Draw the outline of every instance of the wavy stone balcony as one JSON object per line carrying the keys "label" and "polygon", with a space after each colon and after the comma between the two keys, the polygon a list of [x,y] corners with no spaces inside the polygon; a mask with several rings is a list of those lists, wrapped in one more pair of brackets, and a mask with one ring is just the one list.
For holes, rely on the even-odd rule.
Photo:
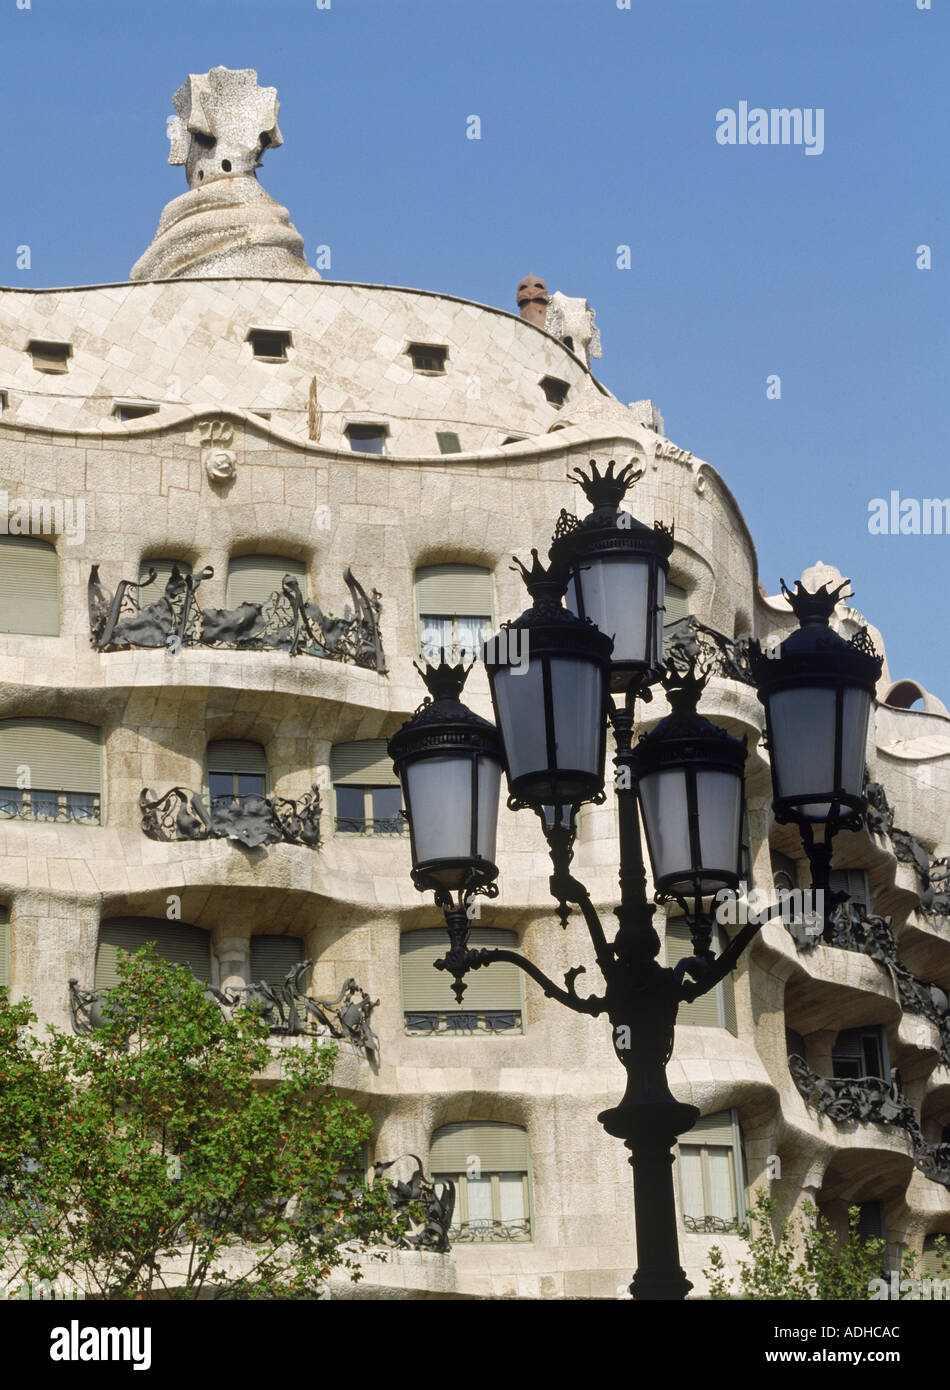
{"label": "wavy stone balcony", "polygon": [[142,582],[122,579],[113,593],[100,582],[98,565],[92,566],[88,583],[88,603],[91,644],[99,653],[137,648],[165,648],[172,656],[188,646],[245,651],[276,651],[350,663],[387,674],[379,628],[381,597],[375,588],[369,597],[347,567],[342,574],[353,601],[353,610],[348,604],[341,619],[323,612],[317,604],[307,602],[294,575],[285,574],[280,592],[273,592],[264,603],[245,602],[234,610],[201,608],[196,598],[200,584],[215,573],[210,565],[195,574],[184,574],[174,565],[160,600],[140,610],[136,594],[158,576],[153,568]]}
{"label": "wavy stone balcony", "polygon": [[279,797],[255,795],[216,797],[207,802],[202,794],[177,786],[158,796],[149,788],[142,789],[139,800],[143,833],[151,839],[161,841],[199,841],[211,839],[234,840],[251,849],[282,842],[317,849],[320,844],[320,793],[315,784],[312,791],[297,801]]}

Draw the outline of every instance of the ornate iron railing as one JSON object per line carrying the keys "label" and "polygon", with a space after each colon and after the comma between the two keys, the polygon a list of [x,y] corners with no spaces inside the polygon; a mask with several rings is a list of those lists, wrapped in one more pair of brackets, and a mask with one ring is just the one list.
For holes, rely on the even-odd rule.
{"label": "ornate iron railing", "polygon": [[845,1079],[824,1077],[815,1072],[801,1056],[793,1054],[788,1059],[789,1069],[799,1091],[808,1106],[831,1119],[836,1125],[874,1123],[898,1127],[906,1132],[913,1146],[915,1167],[932,1180],[950,1188],[950,1143],[931,1144],[924,1140],[916,1112],[902,1091],[895,1075],[889,1081],[876,1077]]}
{"label": "ornate iron railing", "polygon": [[[279,986],[263,981],[241,988],[218,989],[209,985],[204,992],[218,1006],[226,1018],[238,1007],[248,1007],[258,1012],[269,1026],[271,1035],[325,1037],[348,1041],[364,1053],[371,1062],[379,1057],[379,1042],[370,1025],[371,1013],[379,1005],[349,977],[335,1000],[312,998],[306,992],[303,980],[313,964],[313,960],[305,960],[288,972]],[[77,1034],[90,1034],[103,1025],[105,1008],[110,990],[83,990],[75,977],[69,980],[70,1011],[73,1029]]]}
{"label": "ornate iron railing", "polygon": [[[450,1249],[449,1234],[455,1207],[456,1193],[455,1184],[449,1179],[436,1182],[425,1174],[422,1163],[418,1157],[412,1154],[403,1156],[412,1159],[417,1167],[406,1181],[395,1180],[387,1182],[387,1196],[390,1209],[407,1221],[408,1229],[398,1244],[400,1248],[412,1248],[428,1250],[434,1253],[448,1253]],[[373,1164],[374,1181],[378,1181],[399,1159],[387,1161]]]}
{"label": "ornate iron railing", "polygon": [[740,1224],[738,1217],[728,1218],[707,1215],[700,1217],[684,1214],[683,1221],[686,1230],[695,1233],[725,1233],[737,1230]]}
{"label": "ornate iron railing", "polygon": [[235,840],[251,848],[282,842],[316,848],[320,845],[320,793],[316,785],[298,801],[272,796],[251,795],[213,798],[209,806],[202,794],[177,786],[158,796],[151,788],[143,788],[139,798],[143,832],[150,838],[161,841],[190,841],[220,838]]}
{"label": "ornate iron railing", "polygon": [[687,669],[694,665],[708,675],[734,680],[751,685],[755,684],[749,663],[748,652],[749,638],[730,639],[692,616],[687,616],[664,628],[664,644],[666,660],[673,662],[678,669]]}
{"label": "ornate iron railing", "polygon": [[346,606],[342,619],[325,613],[314,603],[307,602],[294,575],[284,575],[281,588],[261,604],[245,602],[235,610],[199,608],[196,595],[201,583],[215,574],[210,565],[195,574],[184,574],[174,565],[161,598],[143,609],[139,607],[138,592],[157,577],[154,568],[143,581],[121,580],[114,594],[101,583],[98,565],[92,566],[88,584],[88,606],[92,647],[101,652],[141,648],[164,648],[173,655],[187,646],[250,651],[277,651],[350,663],[387,673],[379,628],[381,597],[375,588],[369,597],[347,567],[342,574],[354,607]]}
{"label": "ornate iron railing", "polygon": [[408,834],[408,823],[402,811],[397,816],[378,818],[354,817],[336,817],[334,822],[335,832],[367,835],[397,835],[402,836]]}
{"label": "ornate iron railing", "polygon": [[94,825],[100,825],[100,798],[96,794],[47,791],[34,789],[0,788],[0,819],[19,819],[50,823]]}
{"label": "ornate iron railing", "polygon": [[449,1234],[453,1243],[461,1243],[531,1241],[531,1231],[530,1218],[525,1217],[516,1220],[506,1221],[490,1219],[478,1220],[470,1220],[451,1227]]}
{"label": "ornate iron railing", "polygon": [[446,1035],[467,1034],[481,1032],[492,1034],[522,1031],[522,1016],[520,1010],[480,1010],[476,1011],[452,1010],[408,1010],[403,1014],[407,1033],[423,1035],[437,1034]]}

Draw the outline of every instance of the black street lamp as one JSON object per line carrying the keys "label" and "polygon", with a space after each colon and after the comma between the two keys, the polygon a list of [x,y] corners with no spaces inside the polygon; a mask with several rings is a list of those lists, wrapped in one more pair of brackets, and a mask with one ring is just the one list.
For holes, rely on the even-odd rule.
{"label": "black street lamp", "polygon": [[[706,904],[720,889],[736,890],[740,880],[745,744],[696,713],[705,677],[661,663],[663,590],[673,532],[625,521],[619,503],[636,476],[631,469],[600,473],[592,463],[590,475],[576,474],[595,510],[582,522],[562,511],[548,567],[520,565],[533,606],[484,645],[484,654],[500,736],[493,757],[506,768],[510,809],[531,809],[538,815],[554,867],[549,886],[563,924],[575,904],[584,916],[605,987],[603,996],[580,996],[575,989],[580,967],[568,971],[562,988],[516,951],[468,948],[468,907],[475,891],[495,896],[495,868],[472,855],[458,855],[453,879],[458,905],[413,838],[413,879],[419,889],[433,888],[449,927],[450,950],[437,967],[451,971],[460,1000],[465,972],[504,960],[516,965],[539,983],[545,994],[577,1012],[610,1017],[615,1052],[628,1074],[621,1103],[598,1116],[607,1132],[623,1140],[632,1157],[639,1265],[630,1289],[637,1300],[684,1300],[691,1286],[679,1262],[672,1165],[675,1140],[694,1125],[700,1111],[673,1098],[666,1076],[679,1005],[707,993],[730,971],[763,922],[760,916],[740,931],[717,957],[711,951],[712,915]],[[611,942],[584,886],[570,874],[578,807],[604,801],[605,738],[608,719],[614,730],[620,873],[619,929]],[[435,740],[452,741],[463,721],[487,747],[489,725],[456,704],[465,672],[458,669],[454,708],[429,700],[388,745],[406,792],[408,818],[428,827],[446,805],[444,789],[434,776],[413,784],[414,762],[427,751],[418,741],[424,720]],[[657,901],[677,899],[687,912],[694,953],[671,968],[658,965],[660,946],[647,893],[638,803],[651,856]],[[841,732],[841,756],[807,792],[806,807],[836,806],[851,790],[855,770],[847,760],[851,734]],[[634,704],[659,679],[668,695],[673,712],[633,747]],[[856,715],[843,681],[842,718]],[[514,633],[519,663],[508,661]],[[798,730],[802,722],[786,712],[785,723]],[[442,722],[446,735],[431,731]]]}

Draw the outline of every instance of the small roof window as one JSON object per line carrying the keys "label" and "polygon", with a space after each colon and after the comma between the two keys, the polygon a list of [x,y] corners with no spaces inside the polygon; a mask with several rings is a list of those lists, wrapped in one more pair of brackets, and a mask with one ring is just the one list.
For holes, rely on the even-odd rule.
{"label": "small roof window", "polygon": [[439,345],[416,343],[411,343],[406,350],[412,361],[414,371],[421,374],[432,375],[445,374],[448,354],[448,348],[444,345]]}
{"label": "small roof window", "polygon": [[253,328],[248,331],[247,340],[251,345],[253,356],[262,361],[279,362],[288,360],[288,349],[293,345],[290,330]]}
{"label": "small roof window", "polygon": [[544,376],[539,383],[548,402],[557,408],[561,408],[565,403],[570,389],[568,383],[550,376]]}
{"label": "small roof window", "polygon": [[68,343],[56,342],[44,340],[30,340],[27,350],[32,356],[34,369],[46,373],[66,373],[69,369],[69,359],[72,354],[72,345]]}

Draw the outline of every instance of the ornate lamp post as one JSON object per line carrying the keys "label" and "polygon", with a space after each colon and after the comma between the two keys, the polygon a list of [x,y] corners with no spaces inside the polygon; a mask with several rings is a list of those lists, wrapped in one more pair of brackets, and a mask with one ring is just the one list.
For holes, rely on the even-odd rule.
{"label": "ornate lamp post", "polygon": [[[575,904],[584,916],[605,987],[603,996],[579,996],[574,985],[583,968],[568,970],[562,988],[515,951],[468,948],[468,904],[476,891],[495,896],[495,869],[472,854],[457,857],[457,906],[413,839],[413,879],[419,889],[433,888],[449,927],[450,950],[437,967],[451,971],[459,1000],[465,973],[504,959],[539,982],[545,994],[579,1013],[610,1017],[615,1053],[627,1072],[627,1087],[621,1102],[598,1117],[607,1132],[625,1141],[633,1171],[639,1265],[630,1289],[638,1300],[682,1300],[691,1287],[679,1262],[672,1167],[675,1139],[694,1125],[699,1110],[675,1100],[665,1078],[679,1005],[709,991],[731,970],[762,923],[758,918],[740,931],[717,957],[711,952],[711,895],[739,886],[745,744],[696,713],[705,677],[660,665],[663,591],[673,533],[658,525],[652,532],[619,509],[624,493],[637,476],[629,469],[601,474],[593,463],[590,475],[577,475],[595,510],[582,523],[562,511],[547,570],[534,550],[532,569],[520,566],[533,606],[484,645],[484,654],[500,736],[494,756],[506,766],[510,809],[532,809],[538,816],[554,864],[549,886],[563,924]],[[613,725],[619,824],[620,902],[615,912],[620,928],[611,942],[584,886],[570,874],[578,807],[605,800],[604,765],[607,720]],[[455,738],[460,717],[435,696],[395,735],[388,745],[407,795],[407,815],[422,826],[446,814],[446,786],[411,781],[422,721],[434,740]],[[686,909],[695,953],[672,968],[662,967],[641,846],[640,813],[650,850],[657,901],[675,898]],[[844,750],[854,747],[843,734],[841,760],[822,769],[827,776],[847,767],[838,779],[807,786],[804,806],[835,806],[851,793],[854,770]],[[661,680],[672,706],[671,714],[633,747],[634,703]],[[456,682],[456,697],[466,673],[459,668],[439,679]],[[856,714],[843,680],[841,709]],[[478,737],[487,741],[487,721],[477,720]],[[430,668],[425,678],[432,691],[439,674]],[[803,725],[786,712],[785,721],[795,731]],[[508,660],[509,650],[519,651],[518,667]]]}

